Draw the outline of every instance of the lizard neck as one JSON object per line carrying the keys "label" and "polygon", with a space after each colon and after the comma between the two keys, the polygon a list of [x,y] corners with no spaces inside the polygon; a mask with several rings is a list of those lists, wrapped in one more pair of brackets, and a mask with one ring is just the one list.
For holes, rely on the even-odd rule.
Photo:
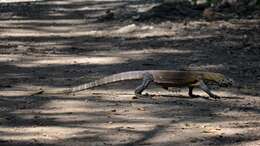
{"label": "lizard neck", "polygon": [[220,73],[206,72],[204,73],[203,74],[203,79],[210,81],[213,81],[218,82],[224,78],[224,75],[220,74]]}

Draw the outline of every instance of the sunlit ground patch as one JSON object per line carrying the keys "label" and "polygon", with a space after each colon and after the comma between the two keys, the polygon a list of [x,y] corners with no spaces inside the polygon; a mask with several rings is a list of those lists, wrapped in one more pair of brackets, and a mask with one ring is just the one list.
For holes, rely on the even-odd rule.
{"label": "sunlit ground patch", "polygon": [[81,64],[91,64],[102,65],[117,64],[126,63],[128,60],[128,58],[124,57],[108,57],[102,56],[90,57],[80,56],[82,57],[76,56],[61,56],[41,57],[25,56],[17,55],[0,55],[0,62],[4,62],[20,67],[39,67],[51,65],[62,65]]}

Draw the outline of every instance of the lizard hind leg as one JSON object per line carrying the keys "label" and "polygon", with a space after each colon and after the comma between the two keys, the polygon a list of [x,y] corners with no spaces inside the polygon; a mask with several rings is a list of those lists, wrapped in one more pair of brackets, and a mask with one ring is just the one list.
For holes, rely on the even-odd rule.
{"label": "lizard hind leg", "polygon": [[194,95],[193,92],[194,87],[189,87],[189,92],[188,93],[190,97],[195,98],[199,97],[199,95]]}
{"label": "lizard hind leg", "polygon": [[138,86],[135,90],[135,94],[137,95],[141,95],[142,92],[148,87],[151,82],[153,82],[154,79],[153,78],[152,74],[148,73],[144,73],[143,78],[142,84]]}

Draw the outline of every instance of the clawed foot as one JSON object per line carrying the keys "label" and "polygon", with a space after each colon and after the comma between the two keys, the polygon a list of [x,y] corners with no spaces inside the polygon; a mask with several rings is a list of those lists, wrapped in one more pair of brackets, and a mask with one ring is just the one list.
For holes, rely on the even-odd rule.
{"label": "clawed foot", "polygon": [[[203,98],[209,100],[211,98],[202,96],[191,94],[188,95],[192,98]],[[210,97],[216,100],[219,99],[220,99],[220,97],[216,95],[211,95]]]}
{"label": "clawed foot", "polygon": [[193,98],[198,98],[202,96],[191,94],[188,95]]}
{"label": "clawed foot", "polygon": [[210,97],[214,98],[215,100],[220,99],[220,97],[216,95],[211,95]]}
{"label": "clawed foot", "polygon": [[143,94],[144,95],[136,93],[135,92],[135,97],[134,95],[133,99],[144,98],[148,98],[146,97],[151,96],[147,93]]}
{"label": "clawed foot", "polygon": [[208,97],[197,95],[193,95],[189,97],[196,98],[202,98],[208,100],[210,100],[210,98]]}

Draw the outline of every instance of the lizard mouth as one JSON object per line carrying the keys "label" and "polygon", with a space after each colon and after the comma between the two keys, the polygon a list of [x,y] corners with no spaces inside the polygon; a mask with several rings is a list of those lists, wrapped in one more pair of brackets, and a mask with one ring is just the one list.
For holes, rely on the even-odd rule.
{"label": "lizard mouth", "polygon": [[221,84],[220,87],[229,87],[229,85],[227,84]]}
{"label": "lizard mouth", "polygon": [[212,89],[217,89],[221,87],[227,88],[232,86],[232,83],[222,83],[210,82],[205,83]]}
{"label": "lizard mouth", "polygon": [[223,83],[219,85],[222,87],[231,87],[232,85],[232,83]]}

